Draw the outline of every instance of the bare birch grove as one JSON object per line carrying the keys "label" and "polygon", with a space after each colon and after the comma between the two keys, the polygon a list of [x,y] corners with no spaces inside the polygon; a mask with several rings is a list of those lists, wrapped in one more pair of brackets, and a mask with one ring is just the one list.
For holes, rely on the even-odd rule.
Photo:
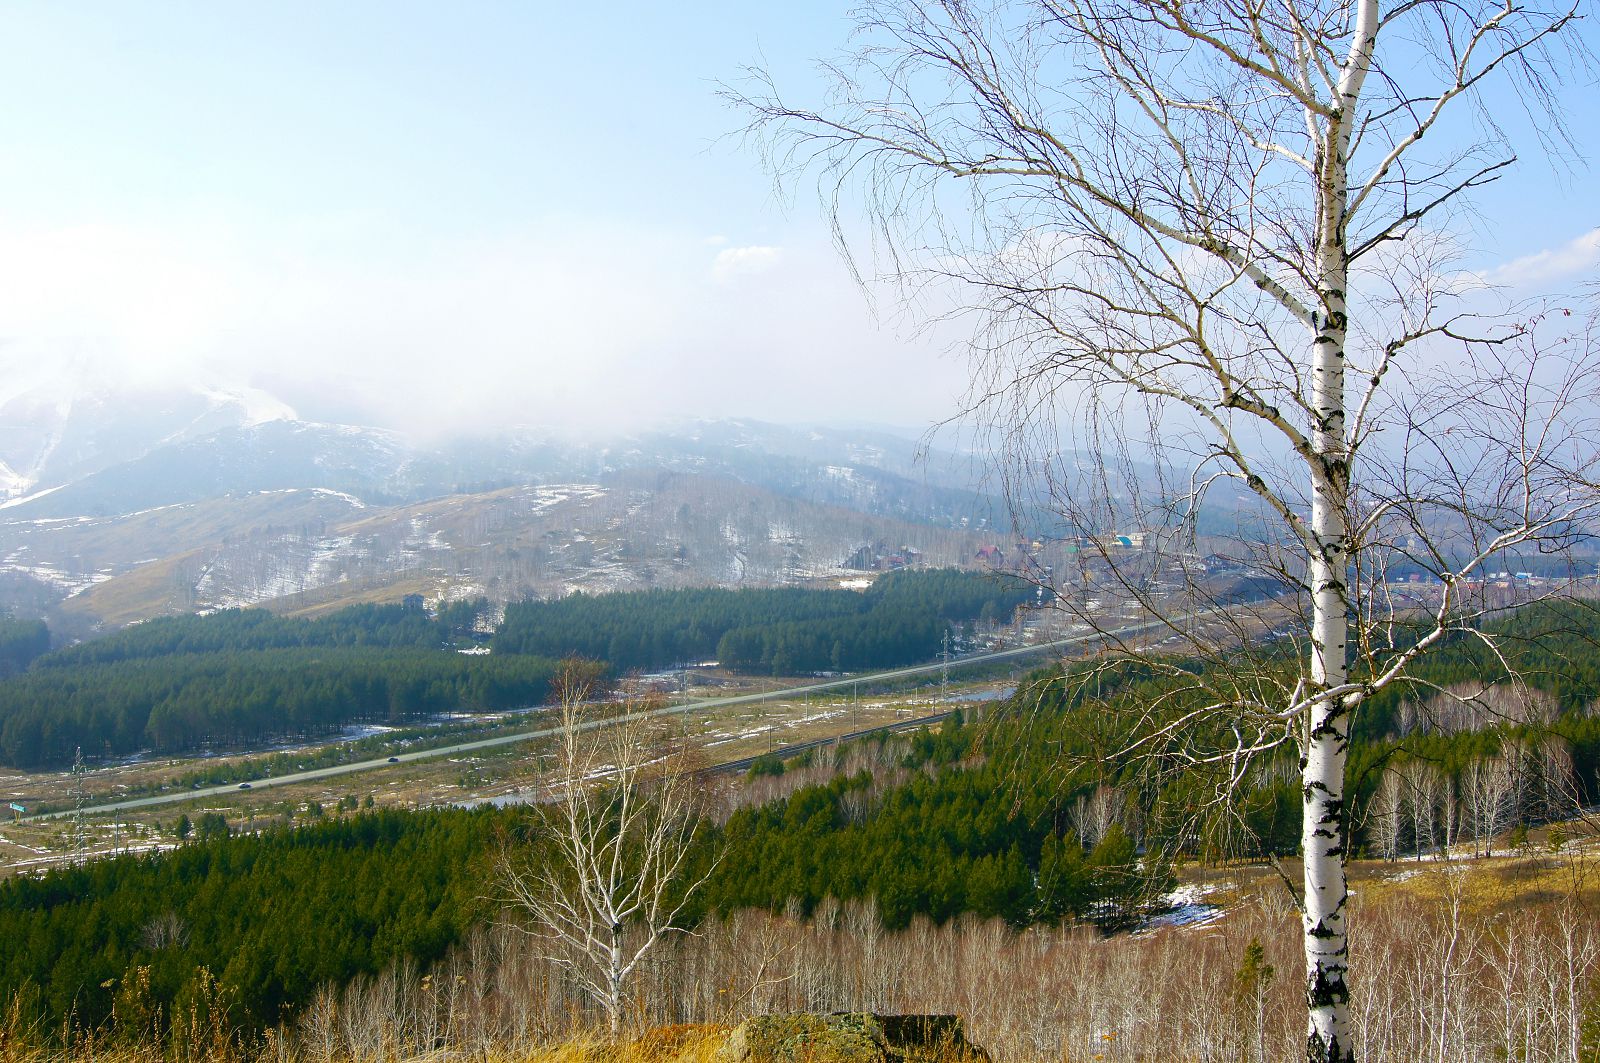
{"label": "bare birch grove", "polygon": [[[855,50],[825,67],[830,92],[822,107],[798,106],[759,69],[728,95],[750,118],[748,133],[784,185],[814,175],[848,261],[903,283],[914,313],[948,307],[974,324],[971,418],[989,428],[1019,512],[1047,498],[1061,535],[1081,537],[1083,581],[1038,569],[1085,622],[1110,627],[1089,604],[1089,582],[1167,618],[1177,647],[1214,663],[1186,711],[1158,733],[1167,748],[1217,772],[1222,788],[1242,778],[1252,754],[1293,741],[1303,764],[1303,932],[1308,1060],[1331,1063],[1354,1059],[1345,869],[1347,748],[1353,715],[1375,692],[1406,681],[1416,658],[1456,633],[1482,638],[1481,619],[1507,603],[1485,593],[1479,577],[1518,550],[1560,552],[1592,512],[1594,348],[1564,315],[1507,317],[1452,264],[1458,225],[1475,189],[1514,174],[1514,138],[1559,150],[1564,136],[1554,90],[1589,61],[1577,3],[1428,0],[1039,0],[1031,3],[871,0],[859,11]],[[1185,619],[1212,591],[1191,581],[1186,600],[1152,593],[1163,576],[1193,572],[1209,502],[1236,512],[1242,569],[1275,573],[1296,595],[1292,607],[1195,625]],[[1441,845],[1459,829],[1458,809],[1419,777],[1415,823]],[[1298,668],[1240,651],[1276,628],[1296,641]],[[1149,545],[1134,562],[1118,553],[1111,533],[1136,529]],[[1392,572],[1426,574],[1428,598],[1397,593]]]}
{"label": "bare birch grove", "polygon": [[[648,955],[674,928],[674,920],[710,870],[685,874],[700,811],[698,785],[683,755],[660,732],[661,723],[638,705],[603,706],[592,703],[594,669],[581,662],[568,661],[557,678],[556,695],[561,715],[552,768],[543,781],[547,800],[533,821],[536,835],[533,845],[508,847],[498,862],[500,886],[517,920],[511,924],[538,942],[541,956],[600,1007],[611,1036],[617,1037],[629,1016],[631,983]],[[620,724],[602,716],[607,708],[624,713]]]}
{"label": "bare birch grove", "polygon": [[[871,902],[824,902],[810,918],[744,911],[663,943],[640,968],[628,1005],[646,1024],[727,1023],[774,1011],[884,1010],[959,1013],[973,1039],[1002,1063],[1090,1063],[1286,1061],[1304,1056],[1303,1003],[1298,983],[1299,919],[1275,894],[1238,904],[1217,923],[1106,939],[1086,930],[1017,929],[968,916],[939,927],[920,919],[900,932],[881,929]],[[1372,1063],[1513,1059],[1531,1063],[1586,1063],[1600,1047],[1600,940],[1591,870],[1581,859],[1568,865],[1575,888],[1542,904],[1499,910],[1483,901],[1493,890],[1494,872],[1428,867],[1412,880],[1422,891],[1363,902],[1353,957],[1369,974],[1353,987],[1352,1049]],[[321,992],[282,1042],[290,1057],[316,1063],[413,1058],[521,1058],[568,1037],[584,1038],[604,1016],[584,987],[518,933],[486,927],[426,975],[407,967]]]}

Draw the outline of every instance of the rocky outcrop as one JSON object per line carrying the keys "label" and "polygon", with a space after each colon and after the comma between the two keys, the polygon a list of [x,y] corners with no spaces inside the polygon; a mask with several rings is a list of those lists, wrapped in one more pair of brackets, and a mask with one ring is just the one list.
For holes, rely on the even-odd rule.
{"label": "rocky outcrop", "polygon": [[737,1026],[712,1056],[712,1063],[958,1063],[988,1063],[988,1054],[966,1040],[961,1019],[953,1015],[881,1015],[868,1013],[800,1014],[761,1015]]}

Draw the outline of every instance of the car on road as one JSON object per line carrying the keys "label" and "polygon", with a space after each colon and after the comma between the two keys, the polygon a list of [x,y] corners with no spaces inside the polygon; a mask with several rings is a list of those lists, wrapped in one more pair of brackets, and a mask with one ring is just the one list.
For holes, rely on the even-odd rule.
{"label": "car on road", "polygon": [[398,757],[394,756],[390,756],[387,761],[389,763],[398,763],[399,761]]}
{"label": "car on road", "polygon": [[252,784],[248,782],[244,782],[239,784],[238,789],[243,790],[247,790],[252,788]]}

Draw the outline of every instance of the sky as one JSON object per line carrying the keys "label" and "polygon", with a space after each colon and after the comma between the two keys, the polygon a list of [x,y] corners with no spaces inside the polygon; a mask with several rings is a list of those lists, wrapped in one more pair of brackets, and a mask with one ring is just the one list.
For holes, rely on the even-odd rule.
{"label": "sky", "polygon": [[[951,331],[926,332],[856,287],[835,251],[814,199],[803,191],[787,204],[735,133],[742,119],[717,98],[717,85],[760,63],[802,99],[822,94],[814,63],[847,43],[849,2],[572,4],[342,0],[338,3],[143,3],[12,3],[0,8],[0,335],[0,368],[89,365],[104,379],[252,384],[275,393],[306,416],[448,432],[520,424],[573,428],[697,416],[880,422],[920,428],[952,413],[968,376]],[[1515,217],[1516,225],[1478,224],[1466,261],[1497,281],[1559,285],[1594,274],[1600,251],[1593,173],[1532,163],[1484,198],[1485,217]],[[1579,142],[1600,143],[1600,117],[1578,111]]]}

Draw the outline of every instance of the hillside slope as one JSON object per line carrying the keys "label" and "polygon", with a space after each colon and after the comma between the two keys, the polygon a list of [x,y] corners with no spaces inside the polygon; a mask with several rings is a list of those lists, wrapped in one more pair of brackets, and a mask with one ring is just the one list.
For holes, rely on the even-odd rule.
{"label": "hillside slope", "polygon": [[[481,595],[496,601],[631,588],[798,583],[841,574],[849,564],[915,549],[926,563],[952,567],[968,563],[980,545],[978,532],[940,528],[816,504],[716,476],[638,471],[610,474],[595,482],[512,487],[381,508],[326,490],[292,490],[212,500],[117,518],[36,521],[0,527],[0,556],[26,560],[36,578],[45,573],[70,592],[51,616],[70,632],[118,626],[152,615],[262,604],[285,611],[313,611],[364,600],[394,600],[413,592],[436,600]],[[152,544],[161,555],[137,557]]]}

